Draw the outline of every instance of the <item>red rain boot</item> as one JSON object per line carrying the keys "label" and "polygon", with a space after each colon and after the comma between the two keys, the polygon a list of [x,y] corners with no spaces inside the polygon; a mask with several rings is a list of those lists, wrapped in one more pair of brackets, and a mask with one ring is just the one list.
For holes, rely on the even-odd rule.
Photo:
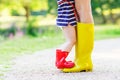
{"label": "red rain boot", "polygon": [[69,53],[69,52],[58,50],[56,50],[56,63],[55,63],[57,68],[60,69],[66,68],[70,68],[74,67],[75,64],[71,61],[67,61],[65,60]]}

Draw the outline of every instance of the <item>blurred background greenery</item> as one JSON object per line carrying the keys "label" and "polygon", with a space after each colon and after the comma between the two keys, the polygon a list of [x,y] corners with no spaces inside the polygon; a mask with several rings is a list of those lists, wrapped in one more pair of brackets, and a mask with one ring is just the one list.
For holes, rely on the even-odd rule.
{"label": "blurred background greenery", "polygon": [[[4,75],[4,74],[11,64],[10,61],[15,57],[22,54],[27,54],[32,53],[35,51],[41,50],[43,49],[55,47],[60,44],[64,42],[64,38],[63,38],[61,30],[58,28],[56,26],[57,9],[57,5],[56,0],[0,0],[0,76]],[[95,24],[95,40],[106,39],[111,38],[115,38],[120,37],[120,0],[92,0],[92,7]]]}

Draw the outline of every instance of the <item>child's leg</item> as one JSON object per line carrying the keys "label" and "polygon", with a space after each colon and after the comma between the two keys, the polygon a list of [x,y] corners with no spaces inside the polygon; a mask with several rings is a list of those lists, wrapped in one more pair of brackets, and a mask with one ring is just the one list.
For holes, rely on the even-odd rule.
{"label": "child's leg", "polygon": [[70,52],[76,41],[76,34],[75,27],[70,25],[66,26],[68,27],[63,27],[62,29],[64,37],[65,35],[66,42],[61,46],[61,50],[64,51]]}
{"label": "child's leg", "polygon": [[[76,33],[74,24],[75,25],[76,25],[76,21],[73,9],[74,4],[73,0],[69,5],[69,2],[65,0],[58,0],[58,5],[60,5],[58,9],[58,13],[57,24],[59,26],[65,26],[61,28],[63,29],[62,30],[65,37],[66,41],[61,47],[62,48],[57,49],[56,52],[56,63],[55,63],[57,68],[59,69],[66,68],[70,68],[74,67],[75,63],[74,65],[74,62],[70,61],[67,61],[65,60],[71,50],[74,45],[76,41]],[[71,26],[72,24],[74,26]],[[71,25],[69,25],[70,23]]]}
{"label": "child's leg", "polygon": [[93,19],[91,9],[91,0],[75,0],[75,4],[76,8],[77,11],[79,16],[80,16],[80,22],[83,23],[93,23]]}
{"label": "child's leg", "polygon": [[74,67],[75,63],[74,65],[74,62],[70,61],[67,61],[65,60],[71,50],[74,45],[76,41],[76,34],[75,27],[70,25],[66,26],[68,27],[63,27],[62,30],[64,35],[66,39],[65,45],[64,43],[61,47],[61,48],[56,50],[56,63],[55,63],[57,68],[59,69],[66,68],[70,68]]}

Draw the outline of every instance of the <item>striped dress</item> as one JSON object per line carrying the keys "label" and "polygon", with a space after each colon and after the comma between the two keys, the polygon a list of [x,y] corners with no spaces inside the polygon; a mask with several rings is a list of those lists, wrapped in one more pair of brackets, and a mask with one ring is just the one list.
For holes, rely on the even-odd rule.
{"label": "striped dress", "polygon": [[75,10],[74,6],[75,8],[75,4],[74,0],[57,0],[58,8],[58,16],[56,22],[58,27],[64,27],[68,26],[68,24],[72,26],[76,26],[77,20],[76,22]]}

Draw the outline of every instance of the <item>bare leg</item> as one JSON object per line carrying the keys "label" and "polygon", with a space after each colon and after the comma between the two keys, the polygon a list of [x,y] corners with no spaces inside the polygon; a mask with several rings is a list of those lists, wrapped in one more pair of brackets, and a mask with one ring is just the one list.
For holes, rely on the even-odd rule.
{"label": "bare leg", "polygon": [[66,41],[61,47],[62,50],[65,51],[70,52],[76,41],[76,34],[75,27],[74,27],[70,25],[66,26],[68,27],[63,27],[62,30],[65,37]]}
{"label": "bare leg", "polygon": [[75,0],[75,4],[76,8],[77,11],[79,16],[80,16],[80,22],[85,23],[93,23],[93,19],[91,9],[91,0]]}

